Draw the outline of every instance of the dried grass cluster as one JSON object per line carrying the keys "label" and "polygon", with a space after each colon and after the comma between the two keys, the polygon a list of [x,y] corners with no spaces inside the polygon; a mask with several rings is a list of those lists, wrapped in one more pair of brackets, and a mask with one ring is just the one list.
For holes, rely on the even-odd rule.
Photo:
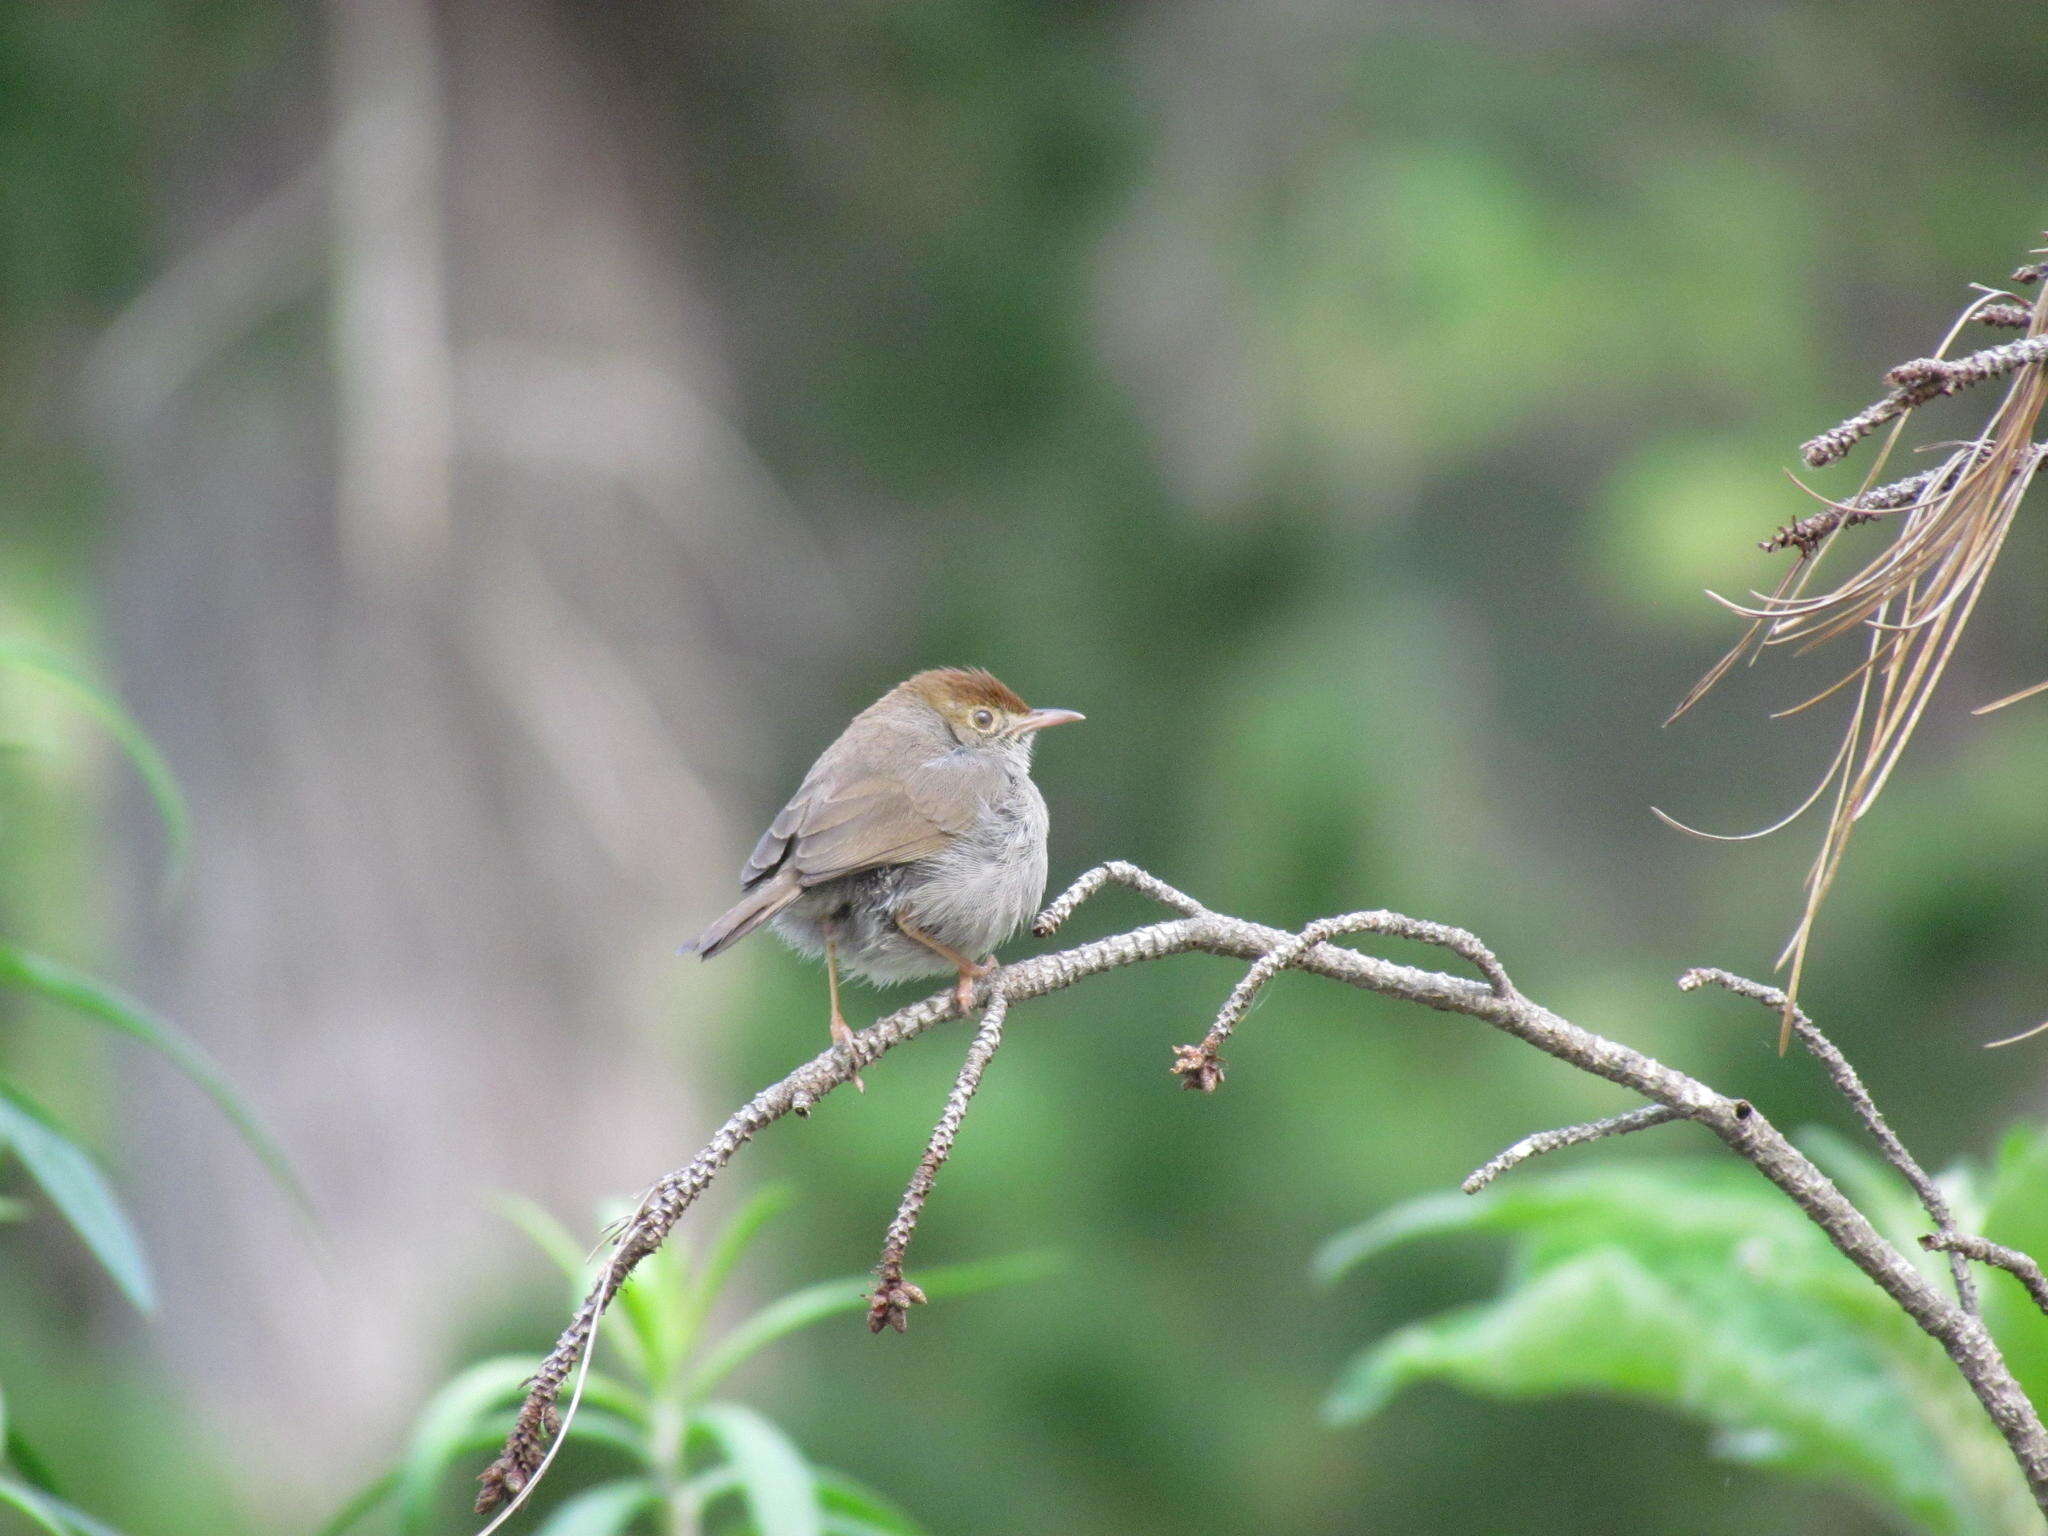
{"label": "dried grass cluster", "polygon": [[[1842,743],[1817,787],[1787,818],[1747,838],[1774,833],[1831,796],[1827,830],[1806,878],[1803,909],[1777,964],[1790,968],[1780,1050],[1788,1038],[1816,918],[1838,874],[1853,827],[1876,802],[1939,685],[2048,447],[2034,438],[2048,392],[2048,290],[2029,306],[2005,290],[1980,289],[1932,357],[1901,364],[1887,375],[1891,393],[1802,447],[1804,461],[1816,467],[1832,463],[1887,421],[1893,424],[1859,495],[1840,502],[1813,494],[1824,509],[1781,530],[1762,547],[1797,550],[1797,561],[1776,590],[1743,603],[1709,594],[1749,622],[1740,640],[1695,686],[1671,717],[1683,714],[1736,666],[1777,645],[1806,651],[1855,633],[1862,637],[1864,657],[1835,684],[1780,715],[1792,715],[1846,690],[1854,699]],[[1877,484],[1914,408],[1993,378],[2013,379],[1979,436],[1953,448],[1940,467],[1885,485]],[[1896,531],[1890,544],[1833,587],[1815,591],[1820,564],[1841,529],[1890,518]],[[2011,325],[2023,315],[2027,336],[1953,360],[1942,356],[1972,322]],[[2044,682],[1979,708],[1980,715],[2048,688]],[[2041,269],[2029,265],[2013,275],[2018,283],[2037,282]]]}

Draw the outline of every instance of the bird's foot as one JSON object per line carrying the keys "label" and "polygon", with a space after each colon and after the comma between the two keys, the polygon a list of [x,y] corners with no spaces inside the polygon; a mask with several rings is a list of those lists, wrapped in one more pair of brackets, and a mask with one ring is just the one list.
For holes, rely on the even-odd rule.
{"label": "bird's foot", "polygon": [[994,958],[990,957],[981,961],[964,964],[960,968],[953,991],[956,1004],[963,1015],[972,1011],[976,989],[979,983],[994,975],[1000,968]]}
{"label": "bird's foot", "polygon": [[[835,1011],[830,1020],[830,1032],[835,1045],[844,1046],[850,1045],[854,1038],[854,1032],[848,1025],[842,1016]],[[850,1079],[858,1092],[865,1094],[865,1085],[857,1070]]]}

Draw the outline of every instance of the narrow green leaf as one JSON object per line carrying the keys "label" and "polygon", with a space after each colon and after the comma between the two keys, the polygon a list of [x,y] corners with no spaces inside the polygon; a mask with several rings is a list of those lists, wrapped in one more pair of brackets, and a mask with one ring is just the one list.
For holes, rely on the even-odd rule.
{"label": "narrow green leaf", "polygon": [[61,962],[0,942],[0,983],[11,982],[140,1041],[162,1054],[213,1101],[288,1196],[308,1215],[311,1211],[310,1201],[279,1145],[231,1086],[220,1068],[198,1044],[138,1001]]}
{"label": "narrow green leaf", "polygon": [[588,1262],[586,1245],[580,1243],[562,1222],[532,1200],[513,1194],[500,1194],[491,1201],[499,1213],[516,1227],[578,1287],[585,1286],[592,1265]]}
{"label": "narrow green leaf", "polygon": [[823,1536],[823,1518],[814,1474],[805,1459],[778,1427],[753,1410],[736,1404],[721,1403],[704,1406],[692,1425],[717,1440],[737,1476],[758,1536]]}
{"label": "narrow green leaf", "polygon": [[121,1531],[65,1500],[45,1493],[44,1498],[47,1505],[55,1511],[75,1536],[124,1536]]}
{"label": "narrow green leaf", "polygon": [[119,702],[87,678],[63,655],[39,644],[18,638],[0,638],[0,664],[22,670],[59,689],[95,716],[123,750],[143,780],[166,831],[168,845],[166,883],[173,881],[183,862],[189,840],[189,816],[183,796],[170,769],[150,739]]}
{"label": "narrow green leaf", "polygon": [[688,1312],[681,1331],[685,1350],[692,1346],[703,1320],[729,1280],[734,1269],[768,1223],[794,1203],[794,1191],[787,1185],[771,1185],[753,1194],[721,1229],[698,1267],[692,1282]]}
{"label": "narrow green leaf", "polygon": [[650,1387],[671,1381],[680,1359],[680,1326],[688,1289],[681,1250],[664,1247],[642,1260],[620,1288],[614,1310],[627,1324],[625,1331],[613,1330],[612,1341],[630,1360]]}
{"label": "narrow green leaf", "polygon": [[16,1509],[38,1529],[52,1536],[74,1536],[73,1530],[61,1517],[48,1496],[24,1483],[0,1473],[0,1504]]}
{"label": "narrow green leaf", "polygon": [[1394,1205],[1326,1241],[1313,1260],[1312,1273],[1318,1281],[1329,1284],[1363,1262],[1418,1238],[1481,1228],[1488,1222],[1496,1196],[1432,1193]]}
{"label": "narrow green leaf", "polygon": [[850,1514],[827,1513],[824,1517],[823,1531],[825,1536],[900,1536],[908,1527],[878,1523]]}
{"label": "narrow green leaf", "polygon": [[61,1488],[39,1452],[22,1436],[19,1427],[9,1423],[4,1444],[4,1458],[24,1479],[43,1492],[53,1495],[61,1494]]}
{"label": "narrow green leaf", "polygon": [[585,1490],[564,1501],[534,1530],[534,1536],[620,1536],[638,1515],[657,1504],[657,1488],[646,1478],[633,1478],[602,1484]]}
{"label": "narrow green leaf", "polygon": [[584,1440],[609,1446],[635,1465],[647,1466],[651,1464],[651,1451],[644,1421],[597,1405],[586,1384],[584,1400],[575,1418],[569,1422],[565,1435],[572,1440]]}
{"label": "narrow green leaf", "polygon": [[698,1517],[714,1500],[740,1492],[740,1485],[737,1473],[729,1463],[715,1466],[687,1480],[682,1486],[681,1492],[688,1501],[690,1510]]}
{"label": "narrow green leaf", "polygon": [[96,1167],[46,1111],[8,1084],[0,1082],[0,1142],[11,1147],[29,1173],[138,1309],[149,1313],[155,1306],[153,1280],[136,1234]]}
{"label": "narrow green leaf", "polygon": [[318,1527],[312,1536],[344,1536],[390,1501],[398,1490],[401,1474],[395,1469],[381,1475],[356,1493],[325,1523]]}
{"label": "narrow green leaf", "polygon": [[[813,1284],[770,1304],[738,1324],[702,1356],[687,1386],[688,1397],[698,1401],[752,1354],[786,1336],[831,1316],[866,1309],[874,1281],[864,1275]],[[1029,1254],[983,1262],[939,1267],[916,1274],[917,1283],[933,1299],[956,1296],[1045,1278],[1060,1267],[1054,1255]]]}
{"label": "narrow green leaf", "polygon": [[906,1514],[869,1488],[840,1473],[820,1469],[816,1473],[829,1536],[836,1531],[841,1536],[870,1536],[874,1532],[886,1536],[925,1536],[923,1529]]}
{"label": "narrow green leaf", "polygon": [[446,1467],[477,1432],[479,1419],[491,1410],[521,1397],[535,1365],[529,1357],[490,1358],[456,1375],[434,1394],[419,1416],[398,1475],[401,1530],[417,1534],[431,1529],[436,1488]]}
{"label": "narrow green leaf", "polygon": [[[398,1499],[400,1528],[409,1533],[431,1529],[437,1488],[452,1462],[501,1443],[513,1424],[508,1405],[521,1401],[535,1362],[525,1356],[503,1356],[480,1362],[445,1383],[421,1410],[404,1457],[387,1492]],[[611,1446],[636,1463],[645,1464],[644,1405],[632,1391],[604,1373],[592,1371],[585,1380],[582,1407],[566,1431],[568,1438]]]}

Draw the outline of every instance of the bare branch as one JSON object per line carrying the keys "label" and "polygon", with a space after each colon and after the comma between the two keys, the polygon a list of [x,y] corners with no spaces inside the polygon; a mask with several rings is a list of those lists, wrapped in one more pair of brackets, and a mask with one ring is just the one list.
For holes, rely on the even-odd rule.
{"label": "bare branch", "polygon": [[1972,353],[1958,359],[1921,358],[1898,365],[1887,372],[1886,381],[1902,389],[1934,388],[1944,396],[2048,358],[2048,337],[2029,337]]}
{"label": "bare branch", "polygon": [[1797,547],[1805,557],[1813,557],[1822,542],[1839,528],[1866,524],[1889,512],[1912,511],[1949,488],[1960,471],[1984,456],[1989,445],[1979,443],[1970,453],[1957,455],[1938,467],[1869,490],[1845,502],[1831,504],[1822,510],[1781,527],[1770,539],[1760,541],[1758,547],[1767,553]]}
{"label": "bare branch", "polygon": [[1110,883],[1125,885],[1186,916],[1207,916],[1207,909],[1196,900],[1133,864],[1116,859],[1096,866],[1079,877],[1033,921],[1032,930],[1037,937],[1052,937],[1078,907]]}
{"label": "bare branch", "polygon": [[2032,317],[2031,306],[2018,302],[2003,302],[1986,305],[1977,311],[1975,317],[1978,322],[1992,328],[2023,329],[2030,325]]}
{"label": "bare branch", "polygon": [[1468,1195],[1477,1194],[1503,1173],[1535,1156],[1563,1148],[1666,1124],[1681,1117],[1678,1111],[1664,1105],[1651,1105],[1600,1120],[1531,1134],[1506,1149],[1462,1181],[1461,1188]]}
{"label": "bare branch", "polygon": [[1008,1002],[999,981],[984,1010],[982,1021],[924,1153],[887,1232],[878,1269],[879,1282],[873,1294],[869,1317],[871,1332],[892,1326],[898,1333],[907,1330],[907,1307],[927,1300],[922,1290],[904,1280],[903,1267],[910,1241],[939,1169],[949,1156],[962,1121],[986,1067],[1000,1045]]}
{"label": "bare branch", "polygon": [[1854,445],[1880,425],[1920,405],[2048,358],[2048,336],[2035,336],[1950,360],[1923,357],[1897,366],[1886,375],[1894,390],[1878,401],[1802,446],[1801,456],[1809,466],[1822,467],[1843,457]]}
{"label": "bare branch", "polygon": [[1379,909],[1318,920],[1261,957],[1228,998],[1201,1044],[1176,1046],[1172,1072],[1183,1079],[1183,1088],[1212,1093],[1225,1079],[1220,1049],[1249,1011],[1263,987],[1281,971],[1300,963],[1302,957],[1333,938],[1368,932],[1412,939],[1449,949],[1468,960],[1485,975],[1496,997],[1508,998],[1517,995],[1510,978],[1490,950],[1468,931]]}
{"label": "bare branch", "polygon": [[2048,1278],[2041,1265],[2027,1254],[1976,1235],[1946,1231],[1923,1235],[1919,1240],[1923,1248],[1972,1259],[2004,1269],[2019,1279],[2035,1303],[2044,1313],[2048,1313]]}
{"label": "bare branch", "polygon": [[[1594,1076],[1619,1084],[1670,1113],[1706,1127],[1788,1196],[1846,1257],[1942,1346],[2006,1441],[2040,1507],[2048,1511],[2048,1432],[1978,1317],[1949,1301],[1820,1171],[1746,1100],[1730,1097],[1640,1052],[1574,1024],[1519,995],[1486,948],[1468,933],[1387,913],[1357,913],[1295,934],[1210,911],[1130,865],[1106,865],[1080,880],[1048,910],[1043,923],[1053,927],[1104,883],[1124,883],[1167,902],[1183,916],[1005,966],[984,996],[1000,992],[1007,1009],[1100,973],[1183,953],[1200,952],[1257,964],[1288,950],[1290,966],[1351,987],[1483,1022]],[[658,1249],[682,1215],[743,1144],[781,1117],[813,1104],[899,1045],[962,1012],[949,989],[887,1016],[765,1088],[725,1123],[694,1160],[653,1187],[620,1237],[603,1277],[537,1371],[503,1452],[484,1477],[484,1509],[530,1486],[558,1426],[555,1401],[588,1345],[596,1321],[636,1263]],[[1359,931],[1397,933],[1450,947],[1481,968],[1485,983],[1392,962],[1308,936]],[[963,1081],[987,1062],[971,1053]]]}
{"label": "bare branch", "polygon": [[[1795,1034],[1824,1068],[1856,1113],[1888,1162],[1904,1176],[1942,1235],[1957,1231],[1952,1210],[1934,1179],[1929,1176],[1894,1133],[1851,1064],[1802,1011],[1793,1008],[1790,1016]],[[1695,968],[1681,976],[1678,986],[1687,992],[1711,983],[1765,1006],[1783,1018],[1788,1003],[1784,991],[1716,968]],[[1951,1255],[1951,1268],[1960,1304],[1973,1316],[1980,1310],[1973,1276],[1962,1259]]]}

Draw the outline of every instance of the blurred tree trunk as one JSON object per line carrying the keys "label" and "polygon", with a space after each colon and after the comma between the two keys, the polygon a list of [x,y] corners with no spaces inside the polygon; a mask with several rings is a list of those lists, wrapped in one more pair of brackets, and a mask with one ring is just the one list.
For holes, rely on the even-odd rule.
{"label": "blurred tree trunk", "polygon": [[[308,1177],[334,1252],[319,1264],[280,1199],[190,1094],[138,1104],[135,1127],[173,1351],[256,1461],[331,1487],[388,1447],[513,1243],[486,1210],[492,1191],[528,1192],[588,1225],[595,1193],[622,1194],[695,1140],[702,1109],[691,1081],[721,973],[682,970],[674,948],[724,896],[767,753],[735,696],[738,679],[845,643],[844,610],[801,528],[725,417],[713,328],[667,231],[642,215],[682,197],[667,146],[639,130],[628,83],[571,46],[539,0],[331,0],[324,15],[329,102],[309,85],[270,141],[300,148],[315,169],[207,162],[182,168],[184,254],[106,335],[90,377],[117,464],[112,616],[126,687],[195,801],[195,858],[169,911],[137,908],[151,998],[201,1036],[274,1122]],[[661,996],[688,976],[682,1037],[667,1050]]]}

